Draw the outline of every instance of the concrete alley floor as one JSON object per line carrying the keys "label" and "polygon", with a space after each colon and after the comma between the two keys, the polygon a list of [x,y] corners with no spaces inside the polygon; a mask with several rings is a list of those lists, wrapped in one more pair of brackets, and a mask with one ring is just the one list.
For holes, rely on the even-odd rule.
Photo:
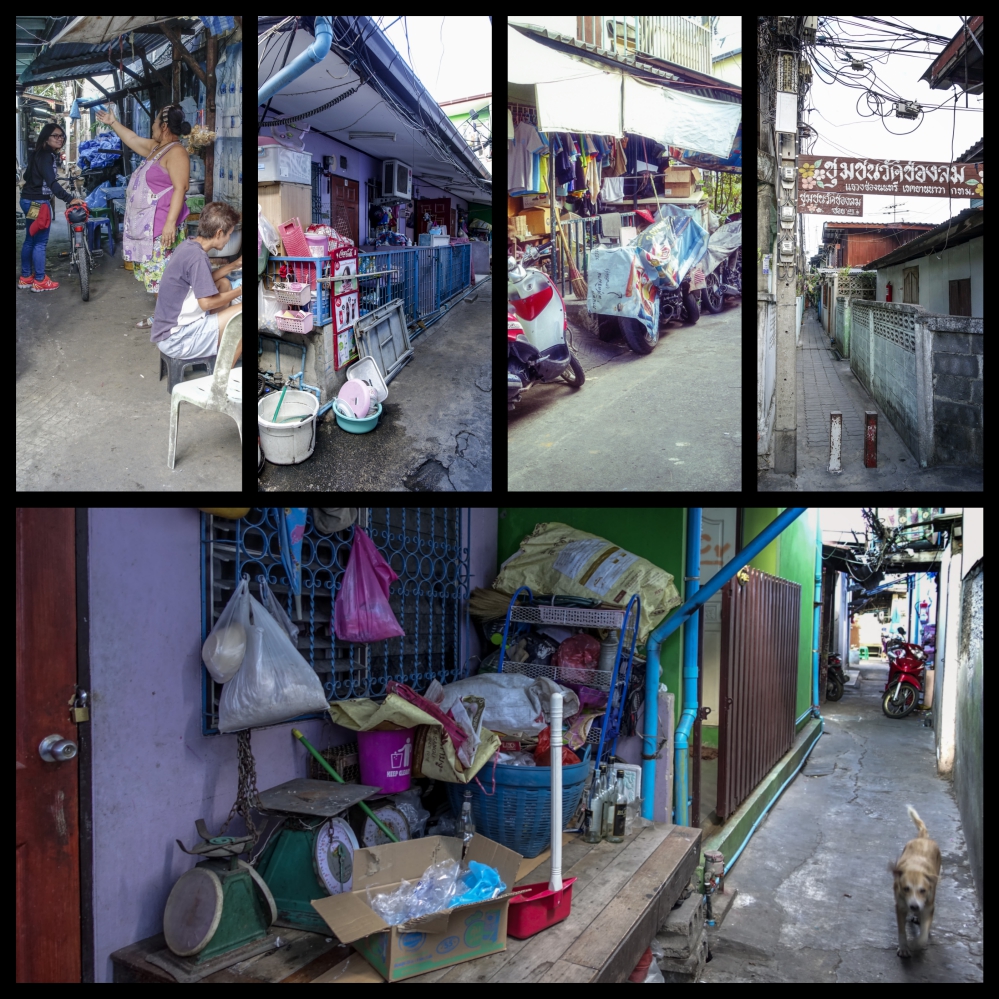
{"label": "concrete alley floor", "polygon": [[563,382],[533,386],[508,416],[508,478],[510,491],[636,491],[721,490],[742,491],[741,451],[742,308],[737,299],[728,299],[729,306],[719,315],[703,314],[695,326],[673,324],[650,355],[634,354],[621,339],[606,344],[585,328],[586,310],[568,305],[575,346],[587,379],[577,392]]}
{"label": "concrete alley floor", "polygon": [[388,385],[388,394],[378,426],[368,434],[354,434],[341,430],[330,412],[320,422],[313,456],[298,465],[274,465],[266,462],[258,480],[260,491],[345,491],[365,489],[387,491],[491,491],[492,487],[492,280],[487,280],[413,341],[414,357]]}
{"label": "concrete alley floor", "polygon": [[[761,823],[727,879],[727,886],[738,889],[733,906],[718,929],[709,930],[712,956],[701,980],[707,982],[861,982],[878,983],[981,982],[984,978],[982,917],[971,875],[961,823],[949,781],[936,774],[933,731],[918,711],[901,720],[884,717],[879,699],[888,675],[886,661],[862,662],[858,686],[848,686],[841,701],[822,705],[825,729],[805,765]],[[943,865],[936,897],[936,913],[926,951],[906,959],[898,958],[892,877],[887,868],[917,831],[905,811],[908,803],[916,809],[942,851]]]}
{"label": "concrete alley floor", "polygon": [[[797,350],[797,474],[793,476],[766,471],[758,472],[758,491],[858,491],[870,489],[895,490],[939,489],[949,491],[982,491],[983,471],[954,466],[922,468],[881,409],[850,369],[849,359],[843,360],[830,348],[828,336],[817,319],[814,309],[808,309],[803,319],[800,345]],[[830,414],[833,410],[843,412],[842,473],[828,472],[829,456]],[[868,469],[863,464],[865,411],[878,411],[878,467]]]}
{"label": "concrete alley floor", "polygon": [[[181,405],[175,468],[166,466],[171,403],[166,380],[159,381],[159,351],[149,338],[150,330],[134,328],[137,321],[151,314],[154,299],[124,267],[119,243],[114,256],[104,256],[90,278],[90,301],[82,302],[78,275],[69,275],[69,259],[57,255],[70,247],[61,201],[56,203],[56,218],[47,248],[47,274],[61,285],[56,291],[37,294],[16,289],[24,231],[16,232],[16,269],[11,288],[16,310],[16,488],[20,491],[85,491],[202,490],[240,492],[242,460],[238,428],[229,416]],[[205,371],[198,369],[187,376],[202,377]]]}

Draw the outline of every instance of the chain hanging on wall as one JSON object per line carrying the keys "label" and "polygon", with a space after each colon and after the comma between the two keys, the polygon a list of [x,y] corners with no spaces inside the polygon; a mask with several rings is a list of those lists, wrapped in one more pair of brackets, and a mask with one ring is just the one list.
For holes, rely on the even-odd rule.
{"label": "chain hanging on wall", "polygon": [[251,731],[248,729],[239,731],[237,735],[238,786],[236,799],[225,822],[220,831],[220,836],[225,834],[234,815],[239,814],[243,819],[249,834],[253,836],[255,846],[261,834],[257,829],[252,819],[251,812],[252,808],[260,808],[261,804],[256,782],[255,763],[250,742]]}

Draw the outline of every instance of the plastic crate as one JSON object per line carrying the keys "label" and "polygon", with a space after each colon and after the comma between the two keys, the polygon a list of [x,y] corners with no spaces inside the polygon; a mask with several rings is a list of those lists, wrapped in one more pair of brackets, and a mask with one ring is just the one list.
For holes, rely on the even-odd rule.
{"label": "plastic crate", "polygon": [[[500,764],[495,765],[495,793],[491,792],[494,767],[488,762],[478,774],[478,781],[467,784],[446,783],[449,803],[454,814],[460,815],[464,789],[471,790],[473,816],[476,831],[528,858],[536,856],[549,846],[551,838],[551,818],[550,767],[515,766]],[[563,767],[562,813],[566,822],[571,821],[579,803],[591,764],[585,760],[579,763]]]}
{"label": "plastic crate", "polygon": [[311,291],[306,283],[289,283],[287,289],[275,287],[274,292],[276,298],[279,303],[290,305],[309,305],[311,298]]}
{"label": "plastic crate", "polygon": [[286,315],[282,316],[280,313],[275,316],[275,322],[279,329],[288,332],[303,334],[313,331],[313,314],[310,312],[298,312],[294,317]]}

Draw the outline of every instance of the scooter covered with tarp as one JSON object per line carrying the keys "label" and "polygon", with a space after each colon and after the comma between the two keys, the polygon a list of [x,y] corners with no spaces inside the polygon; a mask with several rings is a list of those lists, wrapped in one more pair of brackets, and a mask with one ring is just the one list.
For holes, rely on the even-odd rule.
{"label": "scooter covered with tarp", "polygon": [[[692,216],[684,214],[663,216],[643,231],[632,245],[625,247],[597,247],[592,252],[589,260],[587,310],[597,317],[601,339],[612,339],[619,331],[631,349],[647,355],[654,349],[665,326],[671,319],[696,323],[699,317],[697,301],[690,288],[690,271],[704,256],[708,241],[708,233]],[[613,317],[618,329],[602,317]]]}
{"label": "scooter covered with tarp", "polygon": [[706,254],[702,264],[705,274],[706,285],[702,293],[702,301],[707,311],[713,314],[720,313],[723,308],[725,295],[741,295],[741,268],[742,224],[740,220],[727,222],[710,235]]}

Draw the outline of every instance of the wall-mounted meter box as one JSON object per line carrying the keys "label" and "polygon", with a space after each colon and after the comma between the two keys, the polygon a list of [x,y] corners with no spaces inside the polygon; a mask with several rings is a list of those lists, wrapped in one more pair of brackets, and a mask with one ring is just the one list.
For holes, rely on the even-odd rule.
{"label": "wall-mounted meter box", "polygon": [[793,206],[789,205],[781,205],[781,221],[792,224],[794,223],[795,212]]}
{"label": "wall-mounted meter box", "polygon": [[794,186],[795,178],[795,168],[791,166],[783,166],[781,169],[781,179],[784,187],[792,188]]}
{"label": "wall-mounted meter box", "polygon": [[779,241],[779,251],[781,261],[789,262],[793,260],[794,256],[794,240],[786,238]]}

